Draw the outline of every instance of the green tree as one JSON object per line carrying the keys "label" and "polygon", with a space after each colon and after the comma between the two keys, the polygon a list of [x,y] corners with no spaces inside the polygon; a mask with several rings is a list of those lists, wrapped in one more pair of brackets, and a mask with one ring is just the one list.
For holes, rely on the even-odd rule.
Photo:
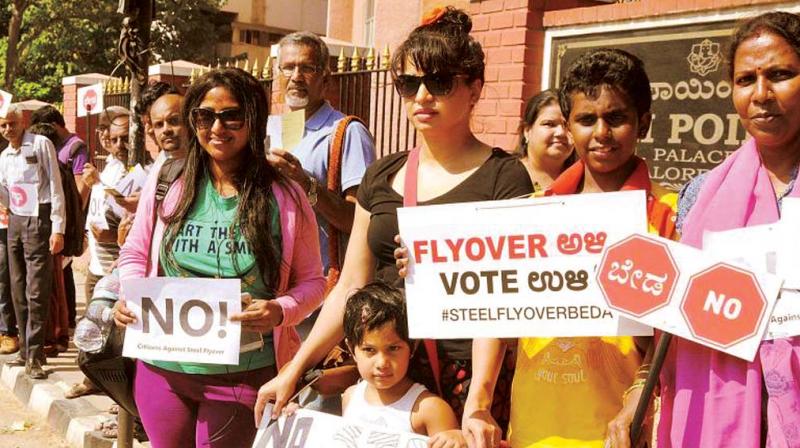
{"label": "green tree", "polygon": [[[0,41],[0,81],[4,90],[9,90],[18,98],[33,98],[51,102],[61,100],[61,78],[74,74],[97,72],[110,74],[119,63],[117,47],[123,16],[116,12],[117,2],[112,0],[13,0],[0,13],[0,28],[9,31]],[[179,58],[207,63],[212,59],[217,33],[216,25],[222,0],[157,0],[156,13],[151,31],[151,64]],[[125,67],[118,67],[114,73],[118,76],[126,76]]]}

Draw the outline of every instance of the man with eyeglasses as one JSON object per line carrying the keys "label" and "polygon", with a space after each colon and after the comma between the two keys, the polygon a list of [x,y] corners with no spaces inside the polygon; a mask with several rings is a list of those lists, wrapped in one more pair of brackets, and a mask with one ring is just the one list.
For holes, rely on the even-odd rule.
{"label": "man with eyeglasses", "polygon": [[21,111],[13,104],[5,117],[0,119],[0,132],[10,145],[0,156],[0,183],[4,188],[4,205],[10,209],[7,240],[11,291],[19,330],[20,348],[17,358],[6,364],[24,366],[26,374],[33,379],[41,379],[47,377],[42,367],[46,361],[44,352],[45,330],[53,284],[54,255],[60,253],[64,244],[65,206],[64,196],[55,148],[48,138],[26,132]]}
{"label": "man with eyeglasses", "polygon": [[[129,136],[129,110],[121,107],[116,107],[112,110],[107,109],[100,116],[101,125],[107,126],[107,141],[101,136],[101,143],[108,152],[102,172],[98,172],[93,165],[87,164],[84,169],[83,181],[91,187],[90,204],[90,217],[87,223],[89,229],[88,242],[90,257],[85,283],[85,297],[92,297],[95,284],[104,276],[109,274],[111,265],[119,256],[119,246],[117,242],[117,231],[122,218],[109,205],[108,201],[112,200],[106,192],[106,187],[114,187],[127,173],[126,163],[128,155],[127,145]],[[91,216],[97,216],[103,214],[105,223],[98,222]],[[93,209],[99,210],[92,214]]]}
{"label": "man with eyeglasses", "polygon": [[[366,169],[375,160],[374,141],[368,130],[359,122],[353,122],[347,126],[341,158],[341,194],[327,190],[329,160],[329,148],[332,142],[332,135],[344,114],[334,109],[322,96],[330,81],[329,54],[327,46],[318,36],[310,32],[300,31],[286,36],[280,40],[277,65],[280,88],[290,111],[305,110],[305,127],[303,137],[297,146],[290,152],[280,147],[281,136],[280,121],[271,116],[267,131],[272,145],[268,157],[269,162],[280,171],[300,184],[307,193],[310,202],[317,214],[323,267],[327,274],[329,266],[327,225],[331,225],[344,235],[350,235],[355,210],[356,192]],[[343,261],[346,237],[339,241],[339,258]]]}

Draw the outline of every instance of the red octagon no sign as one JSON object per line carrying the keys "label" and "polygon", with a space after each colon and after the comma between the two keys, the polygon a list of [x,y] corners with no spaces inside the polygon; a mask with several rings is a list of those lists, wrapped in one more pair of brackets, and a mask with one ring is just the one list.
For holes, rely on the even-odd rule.
{"label": "red octagon no sign", "polygon": [[604,297],[610,308],[626,312],[641,317],[658,309],[669,303],[679,274],[677,266],[667,246],[659,241],[638,235],[633,235],[609,247],[603,256],[598,271],[597,280]]}
{"label": "red octagon no sign", "polygon": [[695,337],[714,345],[726,348],[756,334],[767,307],[767,301],[753,274],[724,263],[719,263],[692,276],[688,283],[686,292],[681,305],[681,310],[690,330]]}

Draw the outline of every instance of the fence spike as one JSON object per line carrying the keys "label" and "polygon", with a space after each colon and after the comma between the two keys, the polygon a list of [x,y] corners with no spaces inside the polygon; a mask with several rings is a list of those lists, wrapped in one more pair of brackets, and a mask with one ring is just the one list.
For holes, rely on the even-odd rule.
{"label": "fence spike", "polygon": [[340,73],[345,71],[346,59],[345,55],[344,54],[344,48],[341,48],[340,51],[337,61],[337,72]]}
{"label": "fence spike", "polygon": [[262,69],[262,79],[268,79],[266,80],[272,79],[272,57],[270,54],[266,59],[265,63]]}
{"label": "fence spike", "polygon": [[246,59],[244,64],[243,67],[243,71],[244,71],[249,73],[250,70],[249,59]]}
{"label": "fence spike", "polygon": [[358,49],[359,48],[355,47],[354,48],[353,54],[351,58],[350,70],[353,71],[358,71],[360,67],[361,58],[359,54]]}
{"label": "fence spike", "polygon": [[381,63],[380,68],[383,69],[388,69],[390,64],[390,56],[391,56],[388,43],[385,46],[383,51],[381,55]]}
{"label": "fence spike", "polygon": [[120,93],[128,93],[130,90],[130,82],[128,77],[126,76],[124,79],[122,86],[122,92]]}
{"label": "fence spike", "polygon": [[251,71],[252,76],[253,76],[256,78],[258,78],[260,73],[258,69],[258,61],[257,57],[254,61]]}
{"label": "fence spike", "polygon": [[190,75],[189,82],[190,84],[194,83],[197,78],[197,70],[196,68],[192,68]]}
{"label": "fence spike", "polygon": [[216,69],[218,70],[222,68],[221,60],[218,59]]}
{"label": "fence spike", "polygon": [[374,50],[371,46],[366,57],[366,69],[369,70],[373,70],[375,67],[375,59]]}

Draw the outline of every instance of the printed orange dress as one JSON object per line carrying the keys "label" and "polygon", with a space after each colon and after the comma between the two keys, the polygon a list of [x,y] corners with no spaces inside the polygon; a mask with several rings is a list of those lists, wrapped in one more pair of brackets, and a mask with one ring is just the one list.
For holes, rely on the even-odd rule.
{"label": "printed orange dress", "polygon": [[[521,338],[518,343],[516,369],[512,387],[510,432],[509,439],[513,448],[576,447],[592,447],[603,448],[607,425],[621,409],[623,392],[633,383],[635,374],[642,362],[643,349],[637,348],[633,337],[562,337],[558,338]],[[649,231],[666,238],[677,239],[675,226],[677,194],[651,182],[645,162],[638,158],[636,168],[620,190],[646,190],[648,199],[647,203]],[[576,194],[584,177],[584,163],[580,161],[569,167],[552,185],[546,195]]]}

